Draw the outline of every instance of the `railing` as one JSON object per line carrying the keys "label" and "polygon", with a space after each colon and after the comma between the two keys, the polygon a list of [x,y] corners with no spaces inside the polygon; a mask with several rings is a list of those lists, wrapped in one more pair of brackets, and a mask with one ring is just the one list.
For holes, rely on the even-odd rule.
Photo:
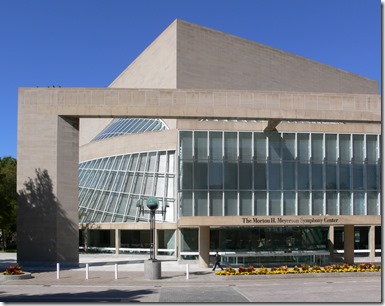
{"label": "railing", "polygon": [[280,252],[258,252],[250,253],[221,253],[222,261],[225,266],[237,266],[241,265],[245,266],[250,265],[262,265],[267,266],[274,265],[295,264],[324,265],[328,263],[330,253],[327,251],[294,251],[290,253]]}

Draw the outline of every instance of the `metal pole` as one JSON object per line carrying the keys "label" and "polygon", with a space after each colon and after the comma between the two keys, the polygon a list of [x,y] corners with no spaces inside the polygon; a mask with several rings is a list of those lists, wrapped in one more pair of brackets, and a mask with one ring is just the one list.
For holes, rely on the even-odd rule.
{"label": "metal pole", "polygon": [[60,263],[57,263],[57,279],[60,279]]}

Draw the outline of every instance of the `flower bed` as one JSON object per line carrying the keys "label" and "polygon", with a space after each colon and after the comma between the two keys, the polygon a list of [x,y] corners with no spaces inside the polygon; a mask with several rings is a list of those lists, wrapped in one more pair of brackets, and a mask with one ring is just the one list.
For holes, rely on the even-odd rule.
{"label": "flower bed", "polygon": [[27,279],[32,277],[31,273],[30,272],[26,272],[21,269],[20,266],[16,265],[10,265],[12,266],[8,266],[5,271],[2,272],[2,274],[0,274],[0,280],[6,280],[23,279]]}
{"label": "flower bed", "polygon": [[17,265],[13,266],[8,266],[4,272],[3,271],[3,275],[19,275],[24,274],[23,270]]}
{"label": "flower bed", "polygon": [[223,275],[227,276],[236,275],[257,275],[280,274],[289,274],[312,273],[321,273],[356,272],[381,272],[381,266],[370,263],[366,263],[355,265],[350,265],[346,263],[341,265],[335,264],[321,267],[317,265],[311,266],[304,264],[298,266],[294,266],[294,268],[288,268],[288,266],[273,267],[269,269],[263,266],[256,268],[252,266],[245,267],[241,266],[237,268],[228,267],[222,271],[216,272],[216,275]]}

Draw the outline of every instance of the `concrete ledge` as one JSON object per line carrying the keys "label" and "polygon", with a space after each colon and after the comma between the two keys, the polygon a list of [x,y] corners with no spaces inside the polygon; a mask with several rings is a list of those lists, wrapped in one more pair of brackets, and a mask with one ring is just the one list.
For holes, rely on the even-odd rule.
{"label": "concrete ledge", "polygon": [[27,279],[32,278],[32,274],[29,272],[24,272],[23,274],[13,275],[7,275],[1,274],[0,276],[0,280],[12,280],[23,279]]}

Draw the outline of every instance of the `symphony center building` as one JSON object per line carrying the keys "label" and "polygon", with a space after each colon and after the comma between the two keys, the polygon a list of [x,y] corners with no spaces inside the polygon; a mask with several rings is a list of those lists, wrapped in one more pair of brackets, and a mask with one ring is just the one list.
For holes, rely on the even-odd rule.
{"label": "symphony center building", "polygon": [[[351,263],[360,256],[373,260],[381,254],[381,102],[376,81],[290,53],[228,34],[177,19],[154,40],[106,89],[90,89],[91,101],[101,99],[103,105],[114,104],[127,110],[112,114],[79,115],[79,245],[81,250],[109,252],[120,254],[150,252],[150,225],[146,202],[149,197],[158,198],[159,206],[156,216],[155,246],[158,255],[170,255],[179,260],[197,259],[203,267],[212,263],[209,255],[219,251],[225,264],[327,263],[340,259]],[[66,89],[62,88],[56,91],[68,96]],[[168,103],[168,108],[159,108],[162,103]]]}

